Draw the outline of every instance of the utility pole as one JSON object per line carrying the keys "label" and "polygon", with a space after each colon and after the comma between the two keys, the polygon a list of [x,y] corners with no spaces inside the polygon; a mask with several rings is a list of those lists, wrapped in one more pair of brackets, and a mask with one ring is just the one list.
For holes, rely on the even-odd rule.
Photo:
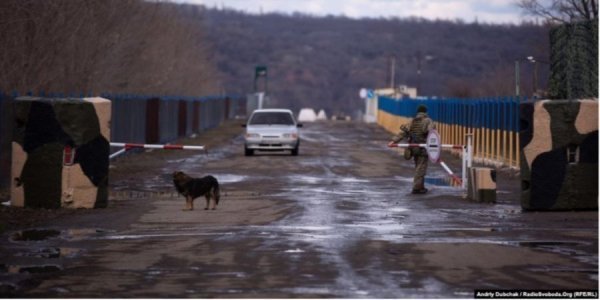
{"label": "utility pole", "polygon": [[261,77],[265,77],[264,92],[266,95],[268,92],[268,77],[267,66],[261,65],[255,67],[254,87],[254,91],[256,94],[258,86],[257,85],[257,80]]}
{"label": "utility pole", "polygon": [[390,73],[391,71],[390,78],[390,88],[394,89],[395,87],[395,73],[396,61],[396,57],[397,56],[393,55],[391,57],[391,62]]}
{"label": "utility pole", "polygon": [[417,56],[417,93],[420,94],[421,94],[421,65],[422,55],[421,51],[418,51]]}
{"label": "utility pole", "polygon": [[515,93],[516,97],[519,97],[520,93],[519,88],[519,80],[520,82],[519,73],[519,61],[517,60],[515,60]]}

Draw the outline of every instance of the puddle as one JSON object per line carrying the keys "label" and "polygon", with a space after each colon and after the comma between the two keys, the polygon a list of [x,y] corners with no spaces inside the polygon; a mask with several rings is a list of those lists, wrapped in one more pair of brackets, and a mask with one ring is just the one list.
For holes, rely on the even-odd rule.
{"label": "puddle", "polygon": [[17,286],[11,283],[2,283],[4,282],[0,283],[0,294],[3,298],[10,295],[11,294],[16,292],[17,290]]}
{"label": "puddle", "polygon": [[293,249],[285,250],[284,253],[296,254],[297,253],[304,253],[305,251],[301,249],[297,248],[295,249]]}
{"label": "puddle", "polygon": [[444,176],[442,177],[425,177],[425,183],[431,185],[445,187],[460,187],[460,184],[459,184],[449,176]]}
{"label": "puddle", "polygon": [[296,295],[316,295],[323,296],[332,295],[333,291],[328,288],[324,287],[323,288],[315,287],[295,287],[297,288],[285,289],[284,290]]}
{"label": "puddle", "polygon": [[245,181],[248,177],[248,176],[239,175],[227,174],[214,174],[213,176],[217,179],[220,184],[225,183],[233,183]]}
{"label": "puddle", "polygon": [[346,177],[341,179],[341,182],[348,183],[366,183],[370,182],[370,181],[366,179],[362,179],[350,177]]}
{"label": "puddle", "polygon": [[93,228],[80,228],[78,229],[70,229],[66,230],[64,235],[66,239],[71,240],[82,240],[90,238],[94,238],[105,235],[106,234],[116,232],[113,230],[108,230]]}
{"label": "puddle", "polygon": [[61,248],[56,247],[52,248],[44,248],[36,250],[32,252],[25,252],[17,253],[16,256],[27,257],[43,258],[50,259],[63,257],[64,258],[72,258],[77,256],[81,251],[80,249],[72,248]]}
{"label": "puddle", "polygon": [[8,269],[8,273],[14,274],[21,273],[37,274],[44,273],[50,273],[60,271],[63,269],[60,266],[56,265],[42,265],[40,266],[9,266]]}
{"label": "puddle", "polygon": [[553,247],[559,247],[564,246],[569,247],[582,245],[582,243],[574,242],[570,242],[548,241],[526,241],[524,242],[519,242],[518,245],[524,247],[529,247],[533,248],[546,247],[550,248]]}
{"label": "puddle", "polygon": [[[13,233],[10,238],[11,241],[19,242],[26,241],[43,241],[45,240],[59,237],[68,240],[82,240],[90,238],[95,238],[115,231],[93,228],[81,228],[77,229],[70,229],[62,231],[53,229],[34,229],[21,231]],[[80,250],[68,248],[55,248],[59,250],[45,249],[39,250],[46,253],[40,253],[40,255],[54,255],[51,253],[58,251],[62,251],[63,255],[73,255],[74,252],[78,252]]]}
{"label": "puddle", "polygon": [[57,230],[47,229],[33,229],[29,230],[26,230],[13,233],[11,237],[11,241],[41,241],[59,236],[61,232]]}
{"label": "puddle", "polygon": [[324,179],[320,177],[304,176],[300,175],[298,176],[289,176],[292,182],[301,182],[311,184],[317,184],[322,182],[323,180]]}
{"label": "puddle", "polygon": [[214,273],[207,273],[204,275],[209,276],[217,276],[230,277],[241,278],[245,278],[247,275],[243,272],[218,272]]}
{"label": "puddle", "polygon": [[408,182],[412,183],[413,182],[413,178],[411,177],[395,176],[394,176],[393,180],[403,182]]}

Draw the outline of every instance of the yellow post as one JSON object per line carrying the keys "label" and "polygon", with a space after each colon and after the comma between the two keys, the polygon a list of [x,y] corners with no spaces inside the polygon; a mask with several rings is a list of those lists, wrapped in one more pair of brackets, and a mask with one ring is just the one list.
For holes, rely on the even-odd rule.
{"label": "yellow post", "polygon": [[486,159],[491,159],[491,129],[487,128],[485,129],[486,135]]}
{"label": "yellow post", "polygon": [[[460,136],[461,126],[457,124],[456,127],[455,139],[452,144],[454,145],[458,144],[458,141]],[[456,152],[455,150],[452,151]]]}
{"label": "yellow post", "polygon": [[513,166],[514,161],[513,160],[514,156],[513,155],[514,148],[513,147],[513,141],[514,135],[512,131],[510,131],[509,134],[509,166]]}
{"label": "yellow post", "polygon": [[453,144],[454,138],[455,129],[455,125],[453,123],[450,127],[450,137],[449,144]]}
{"label": "yellow post", "polygon": [[478,157],[480,148],[479,146],[480,138],[480,129],[478,128],[474,128],[475,134],[473,143],[474,147],[473,154],[474,157]]}
{"label": "yellow post", "polygon": [[484,159],[486,158],[486,130],[484,126],[481,130],[482,137],[481,138],[482,142],[482,146],[481,147],[482,153],[481,158]]}
{"label": "yellow post", "polygon": [[516,139],[515,141],[516,147],[516,168],[520,168],[520,145],[519,134],[517,131],[516,135]]}
{"label": "yellow post", "polygon": [[495,131],[494,129],[490,129],[490,141],[489,156],[490,160],[494,160],[495,159],[494,155],[495,145],[494,147],[495,141]]}
{"label": "yellow post", "polygon": [[502,162],[501,154],[501,132],[498,128],[498,130],[496,130],[497,135],[496,144],[496,159],[498,162]]}
{"label": "yellow post", "polygon": [[448,133],[446,131],[446,123],[441,123],[441,128],[440,128],[442,135],[442,143],[444,143],[448,137]]}
{"label": "yellow post", "polygon": [[[510,160],[509,162],[507,158],[508,158],[508,154],[506,150],[507,148],[507,142],[506,137],[507,139],[507,134],[506,130],[503,130],[502,133],[502,150],[503,162],[508,166],[510,166]],[[508,161],[508,163],[506,162]]]}
{"label": "yellow post", "polygon": [[495,160],[496,159],[495,155],[496,147],[495,142],[496,144],[496,131],[495,129],[491,129],[490,132],[491,132],[490,151],[490,158],[491,160]]}

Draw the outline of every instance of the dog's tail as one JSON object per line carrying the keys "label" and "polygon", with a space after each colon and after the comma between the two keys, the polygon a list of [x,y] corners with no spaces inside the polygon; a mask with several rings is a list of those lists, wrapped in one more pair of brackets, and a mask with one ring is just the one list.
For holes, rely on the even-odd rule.
{"label": "dog's tail", "polygon": [[220,198],[220,190],[219,183],[217,182],[215,182],[215,186],[214,186],[213,190],[215,201],[215,205],[218,205]]}

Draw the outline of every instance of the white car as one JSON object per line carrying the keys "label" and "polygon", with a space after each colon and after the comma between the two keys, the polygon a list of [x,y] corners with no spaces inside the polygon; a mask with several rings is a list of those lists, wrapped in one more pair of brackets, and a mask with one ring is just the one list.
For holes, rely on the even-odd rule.
{"label": "white car", "polygon": [[276,151],[291,150],[291,154],[295,156],[298,155],[300,140],[298,129],[302,124],[297,123],[291,110],[285,109],[260,109],[254,111],[248,120],[247,124],[241,125],[246,128],[245,141],[245,155],[249,156],[253,155],[255,150],[268,151]]}

